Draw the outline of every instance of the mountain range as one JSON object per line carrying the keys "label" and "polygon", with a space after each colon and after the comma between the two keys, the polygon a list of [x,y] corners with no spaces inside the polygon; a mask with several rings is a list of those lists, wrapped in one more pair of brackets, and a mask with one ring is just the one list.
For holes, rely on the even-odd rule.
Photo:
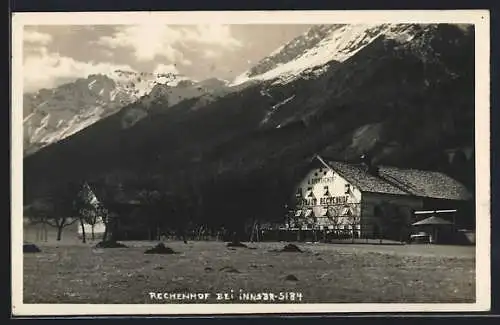
{"label": "mountain range", "polygon": [[[117,70],[108,75],[90,75],[86,78],[81,78],[53,89],[42,89],[37,92],[24,94],[23,102],[24,150],[25,155],[31,154],[41,148],[65,138],[110,115],[115,113],[128,104],[141,100],[145,108],[160,95],[163,102],[170,106],[188,98],[198,97],[203,94],[217,94],[224,91],[227,82],[216,79],[209,79],[198,83],[178,74],[168,73],[149,73]],[[126,124],[133,124],[144,115],[145,110],[128,112]]]}
{"label": "mountain range", "polygon": [[[130,188],[155,187],[176,196],[203,201],[201,217],[215,219],[238,215],[245,217],[255,214],[271,216],[282,210],[292,184],[298,179],[312,157],[318,153],[335,159],[354,160],[363,153],[369,153],[376,163],[444,171],[470,186],[474,186],[474,33],[473,26],[450,25],[382,24],[378,25],[326,25],[316,26],[278,49],[230,82],[215,80],[197,82],[184,79],[173,84],[157,83],[135,97],[127,95],[123,107],[95,103],[101,90],[110,104],[112,92],[122,88],[110,76],[89,76],[70,85],[65,110],[83,110],[88,112],[77,132],[58,132],[62,125],[74,125],[72,114],[60,118],[56,110],[49,111],[56,128],[42,127],[51,137],[37,137],[41,125],[50,124],[39,117],[31,124],[25,120],[25,131],[31,125],[29,140],[38,148],[24,158],[24,193],[26,202],[63,188],[69,182],[89,181],[95,184],[116,184]],[[24,113],[43,111],[43,101],[32,99],[28,104],[35,108]],[[85,97],[93,104],[74,104]],[[93,90],[88,87],[95,79],[99,88]]]}

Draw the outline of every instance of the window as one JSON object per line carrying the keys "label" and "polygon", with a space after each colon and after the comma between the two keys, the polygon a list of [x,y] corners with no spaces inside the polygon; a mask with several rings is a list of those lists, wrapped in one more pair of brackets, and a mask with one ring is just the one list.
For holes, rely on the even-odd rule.
{"label": "window", "polygon": [[313,188],[312,187],[308,187],[307,190],[307,197],[314,197],[313,190],[312,192]]}
{"label": "window", "polygon": [[326,196],[330,196],[329,189],[329,187],[328,186],[324,186],[324,194],[322,195]]}
{"label": "window", "polygon": [[351,184],[345,184],[345,194],[349,194],[351,190],[350,185]]}

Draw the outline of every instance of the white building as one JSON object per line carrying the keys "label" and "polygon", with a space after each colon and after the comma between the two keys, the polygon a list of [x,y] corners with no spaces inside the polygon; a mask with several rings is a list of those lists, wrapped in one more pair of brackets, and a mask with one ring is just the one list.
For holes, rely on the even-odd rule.
{"label": "white building", "polygon": [[382,233],[396,238],[401,235],[402,229],[409,226],[415,218],[414,211],[426,208],[441,209],[462,209],[463,205],[472,198],[468,190],[459,182],[440,172],[408,169],[386,166],[372,166],[369,162],[351,163],[327,160],[317,155],[309,171],[299,183],[295,191],[296,205],[285,226],[289,229],[303,229],[325,230],[342,234],[349,234],[355,237],[376,237]]}

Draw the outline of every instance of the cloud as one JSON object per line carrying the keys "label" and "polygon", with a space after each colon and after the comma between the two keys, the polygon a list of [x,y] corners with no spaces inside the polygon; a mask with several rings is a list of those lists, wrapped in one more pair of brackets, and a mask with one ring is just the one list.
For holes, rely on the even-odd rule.
{"label": "cloud", "polygon": [[232,49],[241,47],[243,44],[232,36],[230,26],[226,25],[198,25],[193,29],[184,29],[184,38],[188,41],[208,45],[217,45],[227,49]]}
{"label": "cloud", "polygon": [[179,63],[185,66],[190,66],[192,65],[192,61],[188,60],[190,59],[183,58]]}
{"label": "cloud", "polygon": [[99,50],[107,57],[112,57],[114,56],[114,52],[108,49],[104,48]]}
{"label": "cloud", "polygon": [[183,53],[178,47],[190,47],[198,45],[208,45],[217,46],[227,50],[233,49],[242,46],[242,43],[233,37],[229,26],[225,25],[197,25],[194,27],[172,27],[167,25],[157,24],[142,24],[140,25],[128,26],[117,28],[115,32],[110,36],[104,36],[100,37],[97,43],[103,46],[114,49],[119,48],[130,48],[133,50],[135,57],[138,61],[150,61],[158,57],[166,58],[169,62],[190,65],[191,62],[185,58]]}
{"label": "cloud", "polygon": [[210,49],[207,49],[203,51],[203,57],[209,59],[216,58],[220,56],[220,52],[215,51]]}
{"label": "cloud", "polygon": [[26,31],[25,29],[24,34],[24,38],[23,39],[25,42],[37,44],[46,45],[52,42],[53,37],[49,34],[39,32],[35,31]]}
{"label": "cloud", "polygon": [[151,24],[145,24],[134,26],[127,26],[119,29],[111,36],[104,36],[99,39],[97,43],[114,49],[120,47],[131,47],[134,51],[136,59],[140,61],[148,61],[152,60],[157,56],[162,56],[174,62],[178,59],[182,58],[182,53],[172,47],[173,43],[180,41],[181,35],[178,31],[163,25]]}
{"label": "cloud", "polygon": [[46,48],[41,47],[36,55],[31,55],[25,58],[23,65],[24,92],[32,92],[44,88],[52,88],[70,80],[78,78],[85,78],[91,74],[109,74],[117,69],[129,71],[135,71],[129,65],[117,65],[105,62],[83,62],[75,60],[73,58],[61,56],[59,53],[49,53]]}
{"label": "cloud", "polygon": [[156,74],[178,74],[179,72],[175,66],[171,64],[167,65],[163,64],[158,64],[155,69],[154,72]]}

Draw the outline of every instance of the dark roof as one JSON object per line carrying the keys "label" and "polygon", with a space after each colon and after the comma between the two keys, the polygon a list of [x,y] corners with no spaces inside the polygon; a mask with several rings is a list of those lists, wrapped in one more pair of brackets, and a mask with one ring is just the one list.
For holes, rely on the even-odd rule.
{"label": "dark roof", "polygon": [[397,187],[385,181],[381,178],[373,175],[364,170],[363,166],[360,165],[334,161],[336,162],[328,162],[328,164],[331,168],[349,181],[360,190],[366,192],[371,192],[401,195],[408,195],[410,194]]}
{"label": "dark roof", "polygon": [[336,161],[327,161],[318,156],[318,159],[330,167],[363,192],[367,192],[400,195],[415,196],[431,198],[454,200],[470,200],[472,196],[465,186],[456,180],[441,172],[412,169],[405,169],[397,167],[387,166],[378,166],[378,173],[373,173],[369,172],[366,167],[361,164]]}

